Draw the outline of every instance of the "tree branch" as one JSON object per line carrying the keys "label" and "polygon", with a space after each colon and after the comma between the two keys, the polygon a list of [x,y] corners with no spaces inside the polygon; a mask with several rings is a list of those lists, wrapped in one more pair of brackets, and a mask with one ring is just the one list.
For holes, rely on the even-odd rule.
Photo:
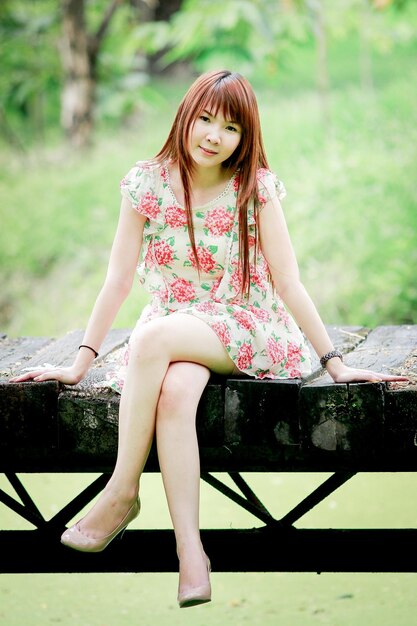
{"label": "tree branch", "polygon": [[105,12],[101,23],[95,34],[89,35],[89,52],[91,60],[94,62],[96,58],[100,45],[102,40],[105,35],[110,23],[113,16],[118,7],[123,4],[125,0],[112,0],[109,5],[106,12]]}

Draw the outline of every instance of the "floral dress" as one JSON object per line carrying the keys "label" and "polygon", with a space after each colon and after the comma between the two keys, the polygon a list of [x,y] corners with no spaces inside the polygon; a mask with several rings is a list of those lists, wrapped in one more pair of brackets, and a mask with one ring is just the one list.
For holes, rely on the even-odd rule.
{"label": "floral dress", "polygon": [[[248,217],[250,252],[250,297],[242,296],[240,292],[242,278],[239,266],[238,212],[236,204],[240,173],[235,173],[219,196],[203,206],[193,208],[193,219],[200,272],[199,276],[189,238],[185,208],[177,201],[171,187],[167,165],[153,162],[138,162],[121,181],[121,194],[130,200],[134,209],[146,217],[138,272],[143,286],[151,295],[151,302],[144,309],[137,323],[141,325],[161,316],[184,314],[195,316],[207,323],[218,336],[238,369],[243,373],[256,378],[284,379],[303,377],[311,372],[310,355],[304,336],[274,291],[267,263],[260,249],[255,259],[254,232],[255,218],[253,205],[248,207]],[[285,197],[285,187],[270,170],[258,169],[258,182],[260,209],[272,196]],[[123,386],[129,355],[129,345],[121,354],[121,360],[105,384],[120,392]]]}

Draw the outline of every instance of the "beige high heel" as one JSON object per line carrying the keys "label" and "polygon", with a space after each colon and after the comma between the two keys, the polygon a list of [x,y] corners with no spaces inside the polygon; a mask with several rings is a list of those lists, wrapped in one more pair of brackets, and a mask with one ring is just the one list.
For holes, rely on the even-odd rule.
{"label": "beige high heel", "polygon": [[87,536],[80,530],[78,522],[64,532],[61,537],[61,543],[66,546],[75,550],[85,552],[102,552],[115,537],[124,532],[128,524],[134,520],[139,515],[140,509],[140,499],[138,498],[129,510],[118,526],[110,533],[99,539],[95,539]]}
{"label": "beige high heel", "polygon": [[200,604],[207,603],[211,601],[211,588],[210,579],[211,565],[209,560],[207,557],[207,564],[208,582],[204,585],[197,587],[186,590],[188,591],[178,593],[178,603],[180,608],[185,608],[195,606]]}

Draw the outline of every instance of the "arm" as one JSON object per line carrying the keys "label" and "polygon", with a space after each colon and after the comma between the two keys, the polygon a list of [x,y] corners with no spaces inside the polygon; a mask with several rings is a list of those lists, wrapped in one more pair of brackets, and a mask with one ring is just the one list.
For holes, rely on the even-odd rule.
{"label": "arm", "polygon": [[[274,285],[277,292],[291,312],[297,323],[311,343],[319,358],[334,349],[333,345],[324,325],[314,304],[301,281],[297,262],[282,209],[279,199],[275,197],[268,201],[260,213],[259,222],[260,246],[268,264]],[[335,382],[370,381],[374,382],[384,380],[408,380],[403,377],[396,377],[347,367],[338,357],[329,360],[326,365],[327,370]]]}
{"label": "arm", "polygon": [[[90,346],[98,352],[101,344],[109,330],[120,308],[130,291],[133,282],[142,242],[143,230],[146,218],[133,210],[130,201],[124,198],[121,204],[119,220],[111,251],[106,277],[95,303],[81,343]],[[78,352],[72,367],[47,370],[36,370],[12,379],[11,382],[20,382],[33,379],[39,381],[53,379],[69,384],[75,384],[84,378],[94,359],[93,351],[82,347]]]}

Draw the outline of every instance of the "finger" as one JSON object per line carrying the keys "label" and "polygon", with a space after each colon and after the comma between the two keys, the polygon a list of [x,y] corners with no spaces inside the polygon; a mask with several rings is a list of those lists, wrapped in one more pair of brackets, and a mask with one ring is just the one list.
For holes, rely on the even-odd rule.
{"label": "finger", "polygon": [[411,380],[408,377],[396,375],[383,374],[379,373],[371,372],[367,372],[372,375],[372,377],[378,378],[382,381],[390,382],[391,381],[407,381]]}
{"label": "finger", "polygon": [[352,373],[351,382],[370,382],[374,383],[383,381],[380,375],[372,371],[366,370],[362,370],[358,369]]}
{"label": "finger", "polygon": [[385,376],[391,380],[409,380],[411,379],[407,376],[401,375],[387,375]]}
{"label": "finger", "polygon": [[42,372],[35,376],[33,380],[36,382],[40,382],[48,380],[59,380],[60,378],[60,373],[55,370],[48,372]]}
{"label": "finger", "polygon": [[30,380],[32,380],[36,375],[40,373],[41,372],[28,372],[28,373],[13,377],[9,379],[9,382],[24,382]]}
{"label": "finger", "polygon": [[378,378],[378,374],[372,371],[361,369],[351,368],[343,374],[342,377],[346,382],[354,382],[367,381]]}
{"label": "finger", "polygon": [[21,372],[27,372],[24,374],[20,374],[19,376],[15,376],[9,379],[9,382],[24,382],[28,380],[38,380],[38,377],[46,373],[50,374],[51,372],[54,373],[58,370],[58,367],[49,363],[44,363],[43,366],[31,367],[26,368],[22,368]]}
{"label": "finger", "polygon": [[45,371],[45,369],[38,370],[34,370],[21,375],[16,377],[10,378],[8,382],[24,382],[32,380],[36,382],[49,379],[54,378],[56,374],[56,370],[50,371]]}

